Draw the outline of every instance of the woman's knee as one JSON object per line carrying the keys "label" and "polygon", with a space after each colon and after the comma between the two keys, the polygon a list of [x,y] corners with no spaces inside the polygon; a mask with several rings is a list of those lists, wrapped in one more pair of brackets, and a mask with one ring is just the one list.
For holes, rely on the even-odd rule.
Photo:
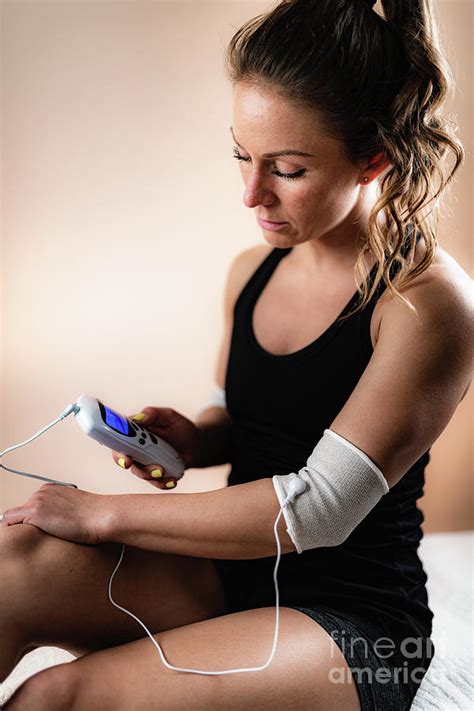
{"label": "woman's knee", "polygon": [[13,525],[0,527],[0,556],[8,558],[14,558],[30,554],[47,539],[52,537],[34,525],[23,523]]}
{"label": "woman's knee", "polygon": [[19,573],[29,579],[33,576],[44,575],[49,578],[51,567],[55,570],[61,570],[62,566],[71,562],[86,560],[104,556],[112,561],[117,557],[118,544],[106,543],[96,546],[89,546],[62,539],[47,533],[33,525],[21,523],[6,527],[0,527],[0,555],[2,571],[8,569]]}
{"label": "woman's knee", "polygon": [[0,606],[4,607],[8,603],[15,606],[20,603],[24,594],[32,595],[32,584],[35,570],[34,561],[40,550],[44,547],[46,540],[51,537],[33,525],[25,524],[17,524],[7,527],[0,527],[0,565],[4,584],[0,593]]}
{"label": "woman's knee", "polygon": [[2,673],[15,658],[14,649],[20,655],[30,642],[29,633],[29,626],[25,612],[33,607],[31,603],[34,598],[36,578],[34,561],[38,551],[43,545],[43,540],[49,536],[37,528],[28,524],[17,524],[10,527],[0,527],[0,568],[2,572],[2,585],[0,589],[0,622],[4,643],[8,642],[12,650],[10,654],[6,654],[4,649],[1,656],[0,665]]}
{"label": "woman's knee", "polygon": [[[51,550],[60,540],[29,524],[16,524],[8,527],[0,527],[0,564],[4,579],[9,581],[10,588],[15,590],[15,597],[18,602],[22,601],[25,595],[29,599],[34,593],[34,584],[41,576],[41,572],[44,568],[44,561],[50,556]],[[5,596],[0,595],[0,600]]]}

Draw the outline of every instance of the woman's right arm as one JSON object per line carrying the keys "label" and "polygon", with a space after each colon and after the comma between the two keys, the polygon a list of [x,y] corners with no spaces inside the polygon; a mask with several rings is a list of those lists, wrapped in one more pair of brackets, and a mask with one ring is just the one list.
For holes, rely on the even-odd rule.
{"label": "woman's right arm", "polygon": [[[233,323],[233,313],[235,302],[246,283],[255,270],[272,248],[265,244],[247,249],[235,257],[229,269],[224,292],[224,331],[218,355],[215,373],[215,382],[220,388],[225,389],[225,381]],[[226,408],[219,406],[211,406],[199,414],[195,422],[199,433],[198,444],[195,461],[192,466],[203,468],[228,463],[230,459],[230,451],[232,419]]]}

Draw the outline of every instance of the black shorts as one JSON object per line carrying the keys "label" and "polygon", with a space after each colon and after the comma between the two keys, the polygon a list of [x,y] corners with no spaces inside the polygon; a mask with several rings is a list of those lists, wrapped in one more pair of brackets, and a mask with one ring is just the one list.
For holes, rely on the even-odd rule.
{"label": "black shorts", "polygon": [[[401,640],[394,641],[381,626],[353,613],[329,608],[325,606],[311,607],[299,606],[287,600],[280,586],[280,606],[296,609],[309,616],[323,627],[334,640],[345,658],[357,688],[361,711],[403,711],[408,710],[434,655],[434,646],[430,638],[415,631]],[[275,605],[275,591],[256,580],[249,582],[246,577],[240,578],[234,561],[214,560],[225,590],[230,612],[234,612]],[[349,673],[347,669],[334,667],[330,672],[332,681],[339,684],[345,682],[344,673]]]}
{"label": "black shorts", "polygon": [[[406,639],[405,644],[395,643],[390,644],[390,639],[382,629],[362,619],[347,615],[340,615],[336,612],[288,605],[306,614],[320,624],[332,637],[345,657],[356,686],[362,711],[404,711],[410,709],[413,699],[434,655],[434,646],[430,638],[415,636]],[[334,667],[329,672],[334,683],[341,683],[348,680],[343,676],[347,669]]]}

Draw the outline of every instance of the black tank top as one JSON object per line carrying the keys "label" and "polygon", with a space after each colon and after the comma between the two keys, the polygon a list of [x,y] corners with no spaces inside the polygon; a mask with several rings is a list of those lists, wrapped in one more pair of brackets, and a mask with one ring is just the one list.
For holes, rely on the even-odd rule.
{"label": "black tank top", "polygon": [[[233,328],[225,384],[227,407],[233,419],[229,486],[275,475],[284,475],[302,468],[318,441],[347,401],[368,363],[373,350],[370,338],[370,320],[377,300],[385,288],[384,281],[365,308],[343,322],[337,320],[314,342],[292,354],[274,355],[264,350],[256,340],[252,326],[254,305],[278,264],[292,250],[275,248],[267,256],[246,284],[235,303]],[[422,535],[421,524],[425,518],[415,502],[423,495],[424,469],[429,461],[429,449],[378,503],[342,544],[283,555],[278,573],[280,604],[324,609],[376,622],[392,639],[430,635],[433,614],[429,607],[425,585],[427,579],[417,552]],[[273,570],[276,557],[254,560],[220,561],[219,567],[226,572],[235,610],[274,604]],[[351,311],[360,295],[356,291],[339,316]],[[376,265],[369,276],[373,281]]]}

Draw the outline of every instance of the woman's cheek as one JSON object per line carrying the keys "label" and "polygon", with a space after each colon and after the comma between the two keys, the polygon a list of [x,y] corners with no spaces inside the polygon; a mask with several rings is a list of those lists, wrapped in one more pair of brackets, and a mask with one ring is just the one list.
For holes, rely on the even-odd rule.
{"label": "woman's cheek", "polygon": [[331,213],[334,217],[338,216],[340,221],[341,216],[347,215],[352,209],[357,198],[353,191],[349,190],[349,185],[335,181],[334,182],[330,190],[327,190],[322,198],[322,202],[329,213]]}
{"label": "woman's cheek", "polygon": [[316,194],[308,198],[307,204],[312,206],[309,210],[307,209],[305,217],[305,223],[310,227],[312,232],[316,228],[317,232],[321,234],[329,231],[335,228],[344,218],[351,208],[348,204],[348,197],[345,191],[338,190],[337,185],[334,189],[326,190],[321,190]]}

